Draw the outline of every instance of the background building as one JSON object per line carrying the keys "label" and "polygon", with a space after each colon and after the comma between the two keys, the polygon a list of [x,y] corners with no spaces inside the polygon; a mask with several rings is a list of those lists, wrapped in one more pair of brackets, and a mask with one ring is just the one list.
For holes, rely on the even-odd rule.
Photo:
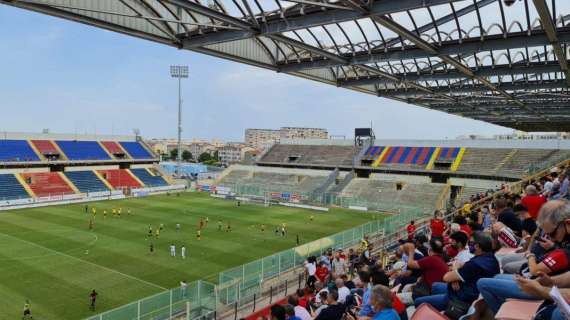
{"label": "background building", "polygon": [[283,139],[328,139],[328,130],[321,128],[288,127],[282,127],[278,130],[270,129],[245,129],[245,142],[246,146],[258,149],[266,149],[276,143],[278,143]]}

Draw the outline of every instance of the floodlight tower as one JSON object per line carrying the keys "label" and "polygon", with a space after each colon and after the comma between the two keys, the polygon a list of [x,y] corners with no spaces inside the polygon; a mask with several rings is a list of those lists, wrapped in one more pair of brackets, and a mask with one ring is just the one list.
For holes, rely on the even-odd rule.
{"label": "floodlight tower", "polygon": [[188,78],[188,66],[173,65],[175,66],[170,66],[170,72],[172,78],[178,78],[178,132],[177,151],[177,156],[176,177],[181,179],[181,162],[182,158],[181,145],[182,119],[181,120],[182,109],[181,84],[181,80],[184,78]]}

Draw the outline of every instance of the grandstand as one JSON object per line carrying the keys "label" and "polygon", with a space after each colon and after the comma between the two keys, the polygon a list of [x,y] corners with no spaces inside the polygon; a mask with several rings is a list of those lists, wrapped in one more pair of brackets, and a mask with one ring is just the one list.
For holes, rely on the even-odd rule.
{"label": "grandstand", "polygon": [[85,135],[5,133],[6,139],[0,141],[0,185],[2,186],[0,194],[0,208],[6,209],[18,205],[34,205],[40,202],[48,202],[69,200],[78,201],[86,200],[98,196],[114,197],[150,189],[165,190],[171,187],[171,183],[163,175],[158,165],[158,160],[147,145],[136,137],[110,136],[101,137]]}

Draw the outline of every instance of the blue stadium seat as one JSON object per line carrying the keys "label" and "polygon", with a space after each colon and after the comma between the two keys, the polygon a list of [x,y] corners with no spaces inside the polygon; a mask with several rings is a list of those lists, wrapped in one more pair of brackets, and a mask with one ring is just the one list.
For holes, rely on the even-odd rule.
{"label": "blue stadium seat", "polygon": [[29,194],[28,194],[24,188],[17,179],[14,174],[0,174],[0,200],[11,200],[25,198],[30,198]]}
{"label": "blue stadium seat", "polygon": [[40,159],[34,151],[26,140],[0,140],[0,161],[39,161]]}
{"label": "blue stadium seat", "polygon": [[56,141],[56,142],[65,154],[69,160],[112,160],[109,156],[99,144],[98,142],[94,141]]}
{"label": "blue stadium seat", "polygon": [[131,169],[131,172],[144,183],[146,187],[151,187],[166,186],[168,185],[166,181],[160,176],[154,176],[149,173],[146,169],[138,168],[140,169]]}
{"label": "blue stadium seat", "polygon": [[120,142],[121,145],[128,153],[133,159],[153,159],[153,156],[138,142]]}
{"label": "blue stadium seat", "polygon": [[65,174],[69,179],[80,191],[85,193],[90,192],[94,192],[107,191],[109,190],[105,184],[97,177],[93,171],[74,171],[72,172],[65,172]]}

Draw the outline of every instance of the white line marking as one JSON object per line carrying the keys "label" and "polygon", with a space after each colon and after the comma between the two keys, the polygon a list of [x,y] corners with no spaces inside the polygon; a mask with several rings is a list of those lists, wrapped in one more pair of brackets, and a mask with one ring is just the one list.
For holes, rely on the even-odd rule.
{"label": "white line marking", "polygon": [[153,283],[147,281],[119,271],[85,260],[66,254],[56,250],[51,249],[35,243],[15,237],[11,235],[0,232],[0,235],[14,239],[28,244],[51,252],[57,255],[59,255],[81,262],[106,270],[113,273],[119,274],[130,279],[135,280],[165,291],[169,289]]}

